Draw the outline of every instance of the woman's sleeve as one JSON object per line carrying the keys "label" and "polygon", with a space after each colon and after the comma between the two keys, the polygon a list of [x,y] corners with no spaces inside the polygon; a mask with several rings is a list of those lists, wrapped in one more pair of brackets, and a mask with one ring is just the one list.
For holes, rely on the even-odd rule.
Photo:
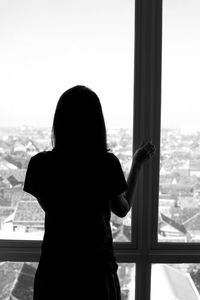
{"label": "woman's sleeve", "polygon": [[30,193],[32,195],[37,198],[40,197],[40,191],[41,189],[40,184],[41,186],[40,177],[40,172],[38,164],[38,159],[37,155],[31,158],[29,162],[25,178],[24,186],[23,190],[26,192]]}
{"label": "woman's sleeve", "polygon": [[109,181],[110,191],[112,195],[119,195],[126,191],[128,187],[119,159],[113,154],[111,154],[110,170],[109,175]]}

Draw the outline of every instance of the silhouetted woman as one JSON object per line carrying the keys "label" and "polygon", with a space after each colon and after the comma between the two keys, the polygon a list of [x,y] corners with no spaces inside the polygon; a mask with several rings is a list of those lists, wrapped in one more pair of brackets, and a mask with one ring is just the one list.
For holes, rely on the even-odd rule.
{"label": "silhouetted woman", "polygon": [[41,152],[30,159],[25,179],[24,190],[36,197],[39,203],[45,212],[45,230],[38,269],[36,273],[34,287],[34,300],[80,299],[95,300],[120,300],[120,288],[117,273],[117,265],[113,250],[113,244],[110,223],[111,211],[120,217],[124,217],[131,208],[133,201],[133,195],[139,171],[143,163],[150,158],[154,151],[154,146],[148,143],[141,145],[134,155],[130,174],[126,183],[120,163],[116,156],[109,151],[107,147],[105,123],[99,98],[93,91],[84,86],[76,86],[63,93],[57,104],[53,122],[52,133],[53,148],[51,151]]}

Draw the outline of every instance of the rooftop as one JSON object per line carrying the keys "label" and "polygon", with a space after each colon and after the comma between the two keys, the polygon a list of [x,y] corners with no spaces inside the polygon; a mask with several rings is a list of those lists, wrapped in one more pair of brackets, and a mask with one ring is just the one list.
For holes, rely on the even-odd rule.
{"label": "rooftop", "polygon": [[23,223],[23,224],[27,222],[28,223],[38,224],[43,224],[44,222],[44,213],[37,201],[23,201],[23,200],[18,202],[14,216],[13,221],[13,223]]}

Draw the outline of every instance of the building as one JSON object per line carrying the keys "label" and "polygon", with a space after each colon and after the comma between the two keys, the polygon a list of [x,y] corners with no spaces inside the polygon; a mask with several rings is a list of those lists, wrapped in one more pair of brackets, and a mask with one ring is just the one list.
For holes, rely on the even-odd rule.
{"label": "building", "polygon": [[44,229],[44,213],[37,201],[25,201],[21,200],[23,201],[18,202],[15,213],[13,217],[13,222],[12,220],[13,226],[13,231],[22,230],[25,232],[43,231]]}
{"label": "building", "polygon": [[34,201],[26,201],[22,200],[18,202],[14,212],[7,217],[2,223],[2,231],[9,233],[16,233],[20,232],[25,233],[32,233],[43,232],[44,230],[44,212],[41,208],[36,200]]}
{"label": "building", "polygon": [[198,160],[190,160],[190,174],[191,176],[195,176],[199,178],[200,178],[200,161]]}

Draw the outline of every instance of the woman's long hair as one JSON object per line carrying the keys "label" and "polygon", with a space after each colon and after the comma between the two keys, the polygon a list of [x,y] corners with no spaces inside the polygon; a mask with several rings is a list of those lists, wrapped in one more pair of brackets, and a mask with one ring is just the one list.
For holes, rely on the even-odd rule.
{"label": "woman's long hair", "polygon": [[54,117],[52,129],[52,145],[55,151],[56,150],[73,153],[91,153],[104,153],[108,152],[107,145],[106,128],[100,101],[97,95],[90,89],[84,86],[78,85],[69,89],[62,94],[57,104]]}

